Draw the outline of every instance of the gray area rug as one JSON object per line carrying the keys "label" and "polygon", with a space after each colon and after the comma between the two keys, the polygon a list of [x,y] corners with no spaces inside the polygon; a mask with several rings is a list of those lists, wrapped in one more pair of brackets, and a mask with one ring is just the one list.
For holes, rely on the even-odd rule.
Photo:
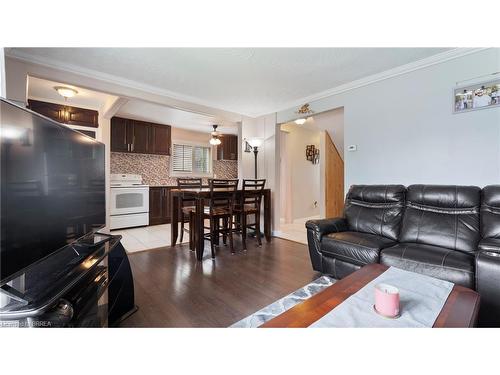
{"label": "gray area rug", "polygon": [[305,286],[269,305],[249,316],[231,325],[230,328],[255,328],[259,326],[296,305],[302,302],[321,291],[327,287],[335,283],[336,279],[325,275],[317,279]]}

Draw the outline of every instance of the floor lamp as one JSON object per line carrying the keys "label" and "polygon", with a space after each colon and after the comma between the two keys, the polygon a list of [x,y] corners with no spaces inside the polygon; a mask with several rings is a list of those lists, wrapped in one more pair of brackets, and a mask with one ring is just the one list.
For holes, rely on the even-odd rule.
{"label": "floor lamp", "polygon": [[[246,147],[245,151],[250,153],[253,149],[254,157],[254,178],[256,179],[258,178],[257,163],[258,149],[262,144],[264,139],[256,137],[253,137],[246,140],[247,144],[251,147]],[[252,232],[251,234],[250,232],[250,236],[254,237],[256,232]]]}
{"label": "floor lamp", "polygon": [[258,177],[257,168],[257,162],[258,148],[262,145],[263,141],[263,139],[261,138],[255,137],[247,140],[247,142],[253,150],[254,156],[254,171],[255,179],[259,178]]}

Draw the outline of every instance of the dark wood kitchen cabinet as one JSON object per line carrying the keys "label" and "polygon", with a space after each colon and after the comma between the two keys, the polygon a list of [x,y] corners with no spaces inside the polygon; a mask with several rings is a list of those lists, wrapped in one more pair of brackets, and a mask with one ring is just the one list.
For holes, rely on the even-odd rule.
{"label": "dark wood kitchen cabinet", "polygon": [[217,146],[217,160],[238,160],[238,137],[235,135],[224,134],[220,136],[221,144]]}
{"label": "dark wood kitchen cabinet", "polygon": [[131,137],[129,124],[130,120],[122,118],[116,117],[111,118],[111,151],[118,152],[130,152],[130,146],[129,139],[133,139]]}
{"label": "dark wood kitchen cabinet", "polygon": [[28,105],[29,109],[41,114],[63,124],[84,126],[98,128],[98,111],[76,107],[28,99]]}
{"label": "dark wood kitchen cabinet", "polygon": [[171,155],[171,127],[165,125],[151,124],[150,139],[150,151],[154,154],[167,155]]}
{"label": "dark wood kitchen cabinet", "polygon": [[133,120],[131,122],[130,130],[132,135],[131,144],[131,151],[135,153],[144,153],[142,154],[151,153],[150,143],[151,124],[146,122]]}
{"label": "dark wood kitchen cabinet", "polygon": [[170,223],[171,222],[170,201],[170,187],[150,187],[149,196],[149,225],[154,225]]}
{"label": "dark wood kitchen cabinet", "polygon": [[116,152],[138,153],[149,154],[170,155],[171,139],[171,127],[168,125],[164,125],[117,117],[111,118],[111,151]]}

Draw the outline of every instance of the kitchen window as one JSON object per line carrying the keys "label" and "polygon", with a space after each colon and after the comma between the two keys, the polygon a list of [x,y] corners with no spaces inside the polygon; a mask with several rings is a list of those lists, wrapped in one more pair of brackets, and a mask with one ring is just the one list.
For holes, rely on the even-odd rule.
{"label": "kitchen window", "polygon": [[177,143],[173,143],[172,168],[173,175],[191,175],[195,176],[200,175],[207,175],[211,174],[211,147],[191,144]]}

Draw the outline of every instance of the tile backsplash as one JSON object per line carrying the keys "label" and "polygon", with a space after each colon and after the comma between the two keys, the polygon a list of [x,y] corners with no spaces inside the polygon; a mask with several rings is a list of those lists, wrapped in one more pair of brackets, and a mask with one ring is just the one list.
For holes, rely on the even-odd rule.
{"label": "tile backsplash", "polygon": [[234,179],[238,178],[238,168],[237,161],[227,160],[213,160],[213,168],[214,178],[226,179]]}
{"label": "tile backsplash", "polygon": [[[176,177],[170,176],[170,156],[145,154],[135,154],[111,152],[110,159],[110,165],[111,173],[116,174],[141,174],[144,183],[152,186],[159,185],[177,185]],[[219,178],[237,178],[237,161],[221,160],[213,160],[213,167],[214,177]]]}

